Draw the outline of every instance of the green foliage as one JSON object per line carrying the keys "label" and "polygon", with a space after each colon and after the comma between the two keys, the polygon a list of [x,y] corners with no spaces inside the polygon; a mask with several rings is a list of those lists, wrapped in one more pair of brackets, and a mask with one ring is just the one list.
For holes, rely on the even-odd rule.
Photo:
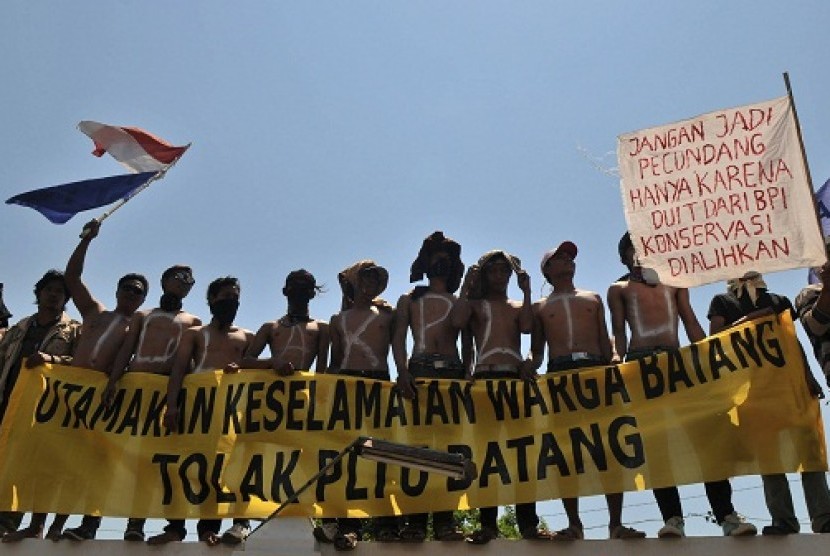
{"label": "green foliage", "polygon": [[[515,508],[512,506],[505,506],[502,514],[498,519],[497,523],[500,537],[507,539],[520,539],[521,536],[517,526]],[[478,510],[456,510],[454,513],[455,520],[462,531],[467,535],[480,528],[480,515]],[[373,529],[370,524],[370,520],[366,520],[363,535],[363,540],[374,540]],[[432,521],[430,520],[428,524],[427,538],[432,539],[433,537]],[[547,530],[548,526],[544,519],[540,519],[539,528]],[[322,521],[315,519],[314,521],[315,525],[320,525]]]}
{"label": "green foliage", "polygon": [[[505,506],[503,514],[498,519],[497,523],[500,537],[508,539],[519,539],[521,537],[516,520],[516,515],[514,506]],[[480,527],[480,520],[478,510],[459,510],[454,512],[455,517],[457,522],[465,534],[469,534],[476,530]],[[547,530],[548,526],[544,519],[540,519],[539,528]]]}
{"label": "green foliage", "polygon": [[463,531],[465,534],[469,534],[476,530],[480,527],[479,513],[475,510],[456,510],[453,514],[458,525]]}

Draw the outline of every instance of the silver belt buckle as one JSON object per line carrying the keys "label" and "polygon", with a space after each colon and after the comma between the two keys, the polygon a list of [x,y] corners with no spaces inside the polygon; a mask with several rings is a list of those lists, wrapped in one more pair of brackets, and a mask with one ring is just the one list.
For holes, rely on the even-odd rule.
{"label": "silver belt buckle", "polygon": [[575,352],[571,354],[571,360],[574,361],[578,361],[587,360],[591,358],[590,356],[591,355],[586,352]]}
{"label": "silver belt buckle", "polygon": [[448,365],[446,361],[441,360],[437,360],[433,362],[433,368],[436,369],[444,369],[448,367]]}

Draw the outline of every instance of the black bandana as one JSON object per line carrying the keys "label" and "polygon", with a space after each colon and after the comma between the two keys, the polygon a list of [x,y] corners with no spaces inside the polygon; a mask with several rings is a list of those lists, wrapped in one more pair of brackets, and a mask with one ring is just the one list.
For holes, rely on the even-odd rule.
{"label": "black bandana", "polygon": [[230,326],[234,321],[239,305],[239,301],[236,299],[220,299],[209,305],[211,313],[220,326]]}
{"label": "black bandana", "polygon": [[182,307],[182,299],[170,293],[165,293],[160,297],[159,307],[163,310],[167,312],[178,312]]}

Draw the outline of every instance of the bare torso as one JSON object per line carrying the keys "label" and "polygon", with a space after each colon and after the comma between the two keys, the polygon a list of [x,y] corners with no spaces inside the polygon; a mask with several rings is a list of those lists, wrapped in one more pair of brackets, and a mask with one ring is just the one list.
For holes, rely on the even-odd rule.
{"label": "bare torso", "polygon": [[342,358],[339,365],[339,369],[362,370],[388,370],[388,364],[387,360],[391,341],[394,312],[371,307],[362,308],[355,307],[341,312],[332,319],[332,327],[337,327],[342,353]]}
{"label": "bare torso", "polygon": [[158,309],[154,309],[148,313],[143,313],[141,319],[141,330],[134,357],[129,366],[129,370],[165,374],[170,374],[177,349],[185,330],[199,323],[198,318],[193,315],[182,311],[175,314]]}
{"label": "bare torso", "polygon": [[409,325],[414,340],[413,354],[439,354],[458,359],[457,339],[459,332],[451,323],[450,313],[457,300],[452,294],[427,293],[415,300],[409,300]]}
{"label": "bare torso", "polygon": [[549,352],[549,358],[564,356],[579,352],[584,352],[599,358],[605,358],[603,351],[602,337],[604,333],[607,343],[607,331],[605,324],[603,304],[597,293],[583,290],[577,290],[566,293],[553,293],[546,298],[535,303],[535,311],[543,329]]}
{"label": "bare torso", "polygon": [[193,344],[193,373],[208,372],[223,369],[230,364],[239,364],[253,338],[253,334],[245,329],[233,327],[227,330],[220,330],[211,324],[188,329],[186,333]]}
{"label": "bare torso", "polygon": [[113,311],[103,311],[83,320],[81,335],[73,359],[73,366],[109,372],[116,356],[127,334],[130,318]]}
{"label": "bare torso", "polygon": [[308,322],[302,322],[286,326],[277,321],[268,322],[262,327],[267,329],[268,343],[276,368],[284,368],[290,366],[296,369],[310,370],[317,357],[321,347],[321,341],[328,336],[328,322],[317,320],[312,320]]}
{"label": "bare torso", "polygon": [[678,331],[679,317],[676,299],[677,289],[660,284],[653,286],[634,281],[629,281],[621,284],[621,295],[625,309],[625,319],[631,331],[631,336],[628,347],[629,350],[647,349],[655,347],[679,347]]}
{"label": "bare torso", "polygon": [[521,306],[519,302],[511,300],[495,300],[482,299],[470,301],[471,314],[470,323],[475,341],[476,349],[476,365],[511,364],[520,365],[523,360],[521,353],[521,331],[519,321]]}

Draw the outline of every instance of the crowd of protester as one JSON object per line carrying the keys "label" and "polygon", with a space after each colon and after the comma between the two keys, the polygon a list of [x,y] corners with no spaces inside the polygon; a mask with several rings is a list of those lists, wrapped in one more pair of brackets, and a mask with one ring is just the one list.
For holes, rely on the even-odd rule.
{"label": "crowd of protester", "polygon": [[[309,303],[321,289],[310,272],[300,269],[287,274],[283,291],[288,309],[280,319],[264,323],[255,334],[233,324],[242,293],[237,278],[217,278],[206,289],[211,318],[207,324],[181,307],[195,282],[191,267],[175,264],[161,275],[162,294],[157,308],[139,311],[148,293],[149,281],[141,274],[127,274],[117,281],[115,308],[109,309],[93,296],[81,278],[88,247],[99,231],[99,222],[91,221],[63,271],[50,270],[34,285],[37,312],[8,327],[11,314],[0,298],[0,414],[1,420],[21,369],[54,362],[108,373],[103,403],[110,403],[125,372],[147,372],[169,376],[165,424],[173,429],[177,420],[177,400],[185,374],[217,370],[268,369],[287,375],[296,369],[390,381],[389,350],[397,372],[397,386],[405,397],[414,397],[419,378],[534,380],[545,360],[548,374],[645,358],[680,345],[678,334],[680,322],[692,343],[708,336],[691,308],[688,290],[661,285],[638,262],[628,233],[619,242],[619,255],[628,272],[609,287],[606,299],[612,322],[609,334],[603,297],[574,285],[578,247],[567,240],[541,257],[540,272],[553,289],[548,296],[532,302],[530,278],[518,258],[503,250],[488,251],[465,271],[459,244],[438,231],[426,237],[411,267],[410,282],[427,282],[400,296],[395,308],[380,297],[388,283],[388,271],[371,260],[358,261],[338,274],[343,308],[327,322],[310,316]],[[786,297],[769,292],[761,275],[753,271],[728,282],[726,293],[715,296],[708,311],[709,335],[773,312],[790,311],[801,320],[824,372],[830,374],[830,294],[821,285],[830,279],[830,262],[817,270],[822,283],[805,288],[797,297],[795,308]],[[354,549],[367,527],[378,542],[421,542],[427,538],[429,514],[359,518],[325,518],[314,531],[315,538],[340,550]],[[34,513],[28,526],[21,528],[22,512],[0,511],[0,534],[4,543],[34,538],[94,540],[101,517],[85,515],[78,527],[64,529],[67,515],[57,515],[46,530],[46,514]],[[585,538],[577,498],[562,500],[569,523],[557,532],[541,527],[535,503],[516,504],[516,520],[521,537],[538,541],[572,541]],[[761,477],[772,523],[761,530],[764,535],[785,535],[800,532],[787,480],[783,474]],[[433,539],[485,544],[498,536],[497,507],[480,508],[480,528],[465,536],[449,510],[431,514]],[[726,536],[755,535],[757,530],[734,510],[729,479],[704,484],[714,518]],[[830,532],[830,497],[824,472],[806,472],[802,480],[813,532]],[[660,539],[685,536],[682,503],[676,486],[653,490],[664,524],[657,534]],[[242,543],[251,530],[247,519],[234,519],[230,527],[220,535],[221,520],[201,519],[197,525],[198,538],[209,545]],[[645,538],[645,533],[622,524],[623,493],[607,494],[609,539]],[[185,520],[170,520],[162,532],[145,540],[154,546],[185,539]],[[128,541],[145,541],[144,517],[129,518],[123,538]],[[515,274],[523,299],[508,299],[508,286]],[[70,299],[77,308],[83,323],[71,319],[64,310]],[[521,354],[521,338],[530,334],[530,354]],[[822,391],[807,371],[811,392],[818,396]],[[260,358],[267,346],[271,357]]]}

